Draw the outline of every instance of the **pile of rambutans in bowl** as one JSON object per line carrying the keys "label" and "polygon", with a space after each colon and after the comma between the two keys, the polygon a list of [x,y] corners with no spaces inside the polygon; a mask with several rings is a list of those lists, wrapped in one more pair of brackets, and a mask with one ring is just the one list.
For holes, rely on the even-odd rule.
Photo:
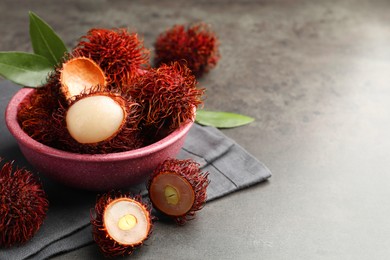
{"label": "pile of rambutans in bowl", "polygon": [[[37,88],[22,88],[10,101],[6,111],[6,123],[25,157],[39,172],[65,185],[88,190],[106,190],[127,187],[146,180],[156,167],[166,159],[177,155],[184,142],[185,138],[195,119],[196,108],[203,103],[204,89],[199,87],[195,75],[200,75],[216,64],[219,57],[217,52],[207,54],[208,60],[192,59],[169,61],[169,52],[178,50],[168,41],[174,37],[168,34],[161,35],[156,44],[156,55],[157,67],[152,67],[149,62],[150,52],[136,34],[123,29],[91,29],[60,62],[49,76],[47,82]],[[170,33],[178,34],[181,28],[175,28]]]}

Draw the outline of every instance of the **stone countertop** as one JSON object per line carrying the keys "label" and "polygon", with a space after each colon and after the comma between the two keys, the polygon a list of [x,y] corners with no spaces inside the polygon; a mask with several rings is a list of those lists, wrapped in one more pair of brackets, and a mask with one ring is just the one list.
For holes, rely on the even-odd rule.
{"label": "stone countertop", "polygon": [[[0,50],[31,51],[28,32],[28,11],[32,10],[47,21],[71,47],[90,27],[126,27],[136,30],[144,37],[145,45],[151,48],[158,34],[175,24],[203,21],[210,23],[220,38],[222,59],[214,70],[201,79],[200,84],[208,89],[205,109],[237,112],[255,117],[255,122],[247,126],[223,131],[269,167],[274,176],[267,182],[233,194],[208,204],[189,225],[179,227],[157,222],[155,232],[148,243],[128,259],[386,259],[390,254],[390,202],[390,161],[388,157],[390,153],[390,28],[390,1],[355,0],[308,1],[298,0],[231,1],[227,0],[209,1],[124,1],[93,0],[83,1],[41,1],[1,0],[0,5]],[[60,256],[54,259],[103,259],[94,244]],[[0,89],[0,101],[7,102],[11,92],[5,95]]]}

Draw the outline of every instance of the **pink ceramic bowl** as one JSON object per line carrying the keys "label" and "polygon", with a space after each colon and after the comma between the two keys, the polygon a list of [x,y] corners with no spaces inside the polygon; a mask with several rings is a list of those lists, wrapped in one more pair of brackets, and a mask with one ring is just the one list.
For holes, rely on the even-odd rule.
{"label": "pink ceramic bowl", "polygon": [[157,142],[142,148],[126,152],[106,154],[97,154],[93,155],[72,153],[56,149],[42,144],[29,137],[21,128],[17,121],[17,113],[20,102],[33,93],[34,89],[24,88],[15,94],[8,104],[5,115],[7,127],[17,141],[20,148],[25,157],[37,171],[52,179],[57,181],[65,185],[82,189],[93,190],[107,190],[128,187],[146,180],[156,167],[160,163],[169,157],[175,157],[180,150],[184,142],[186,136],[193,123],[189,123]]}

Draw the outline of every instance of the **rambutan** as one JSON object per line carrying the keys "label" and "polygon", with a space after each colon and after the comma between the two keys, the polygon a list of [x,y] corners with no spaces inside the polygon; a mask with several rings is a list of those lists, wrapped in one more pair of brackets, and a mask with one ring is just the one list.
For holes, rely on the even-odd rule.
{"label": "rambutan", "polygon": [[219,47],[219,41],[216,35],[206,23],[198,23],[190,26],[186,29],[184,25],[176,25],[159,35],[155,43],[155,62],[158,66],[164,63],[168,63],[174,61],[185,62],[197,77],[199,77],[204,73],[215,67],[220,58]]}
{"label": "rambutan", "polygon": [[194,161],[189,159],[185,160],[171,159],[167,159],[156,168],[151,177],[147,185],[150,199],[154,207],[155,208],[164,214],[171,217],[180,225],[184,224],[195,217],[196,211],[202,209],[206,201],[207,195],[207,187],[209,183],[208,176],[208,172],[202,173],[199,167],[199,164]]}
{"label": "rambutan", "polygon": [[89,154],[118,152],[126,151],[141,147],[143,144],[139,134],[140,106],[129,97],[119,92],[108,92],[95,89],[77,96],[71,102],[68,107],[62,107],[54,114],[55,122],[55,130],[60,148],[69,151],[79,153],[89,153]]}
{"label": "rambutan", "polygon": [[30,96],[29,96],[20,103],[18,110],[17,118],[20,125],[24,132],[28,134],[32,138],[37,141],[46,145],[51,146],[56,142],[57,137],[54,135],[52,115],[54,111],[56,111],[61,103],[65,104],[66,102],[64,98],[60,93],[59,73],[55,70],[49,77],[47,83],[42,86],[35,89]]}
{"label": "rambutan", "polygon": [[122,28],[123,29],[92,29],[88,31],[87,35],[83,36],[73,51],[73,56],[81,56],[88,57],[95,61],[102,69],[107,77],[108,84],[121,87],[121,85],[128,84],[142,73],[142,70],[150,67],[149,62],[149,50],[144,47],[143,42],[136,33],[131,33]]}
{"label": "rambutan", "polygon": [[203,103],[202,96],[205,90],[202,88],[197,88],[197,80],[189,68],[177,62],[168,65],[164,64],[156,69],[151,69],[141,77],[132,85],[127,87],[126,91],[139,102],[142,107],[145,128],[157,129],[152,132],[157,132],[161,129],[166,128],[172,131],[178,128],[182,125],[190,121],[194,120],[194,112],[196,107]]}
{"label": "rambutan", "polygon": [[104,255],[108,257],[130,255],[148,239],[152,231],[152,223],[151,206],[143,202],[141,195],[132,196],[129,194],[110,192],[101,196],[97,201],[94,209],[91,213],[91,220],[93,236],[94,240],[97,244]]}
{"label": "rambutan", "polygon": [[24,243],[32,238],[39,229],[43,222],[47,212],[49,204],[41,184],[36,176],[28,170],[16,167],[14,170],[13,162],[6,162],[0,170],[0,247],[9,247]]}

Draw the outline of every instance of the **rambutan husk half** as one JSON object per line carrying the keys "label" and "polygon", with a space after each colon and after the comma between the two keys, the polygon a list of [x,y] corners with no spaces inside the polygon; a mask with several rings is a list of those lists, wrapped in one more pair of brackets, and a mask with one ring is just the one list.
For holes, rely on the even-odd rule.
{"label": "rambutan husk half", "polygon": [[215,33],[211,30],[209,25],[201,22],[191,25],[187,28],[183,25],[176,25],[159,35],[155,43],[155,62],[157,66],[174,61],[178,61],[180,62],[184,61],[198,78],[216,66],[220,58],[219,45],[219,41]]}
{"label": "rambutan husk half", "polygon": [[61,91],[67,100],[70,100],[71,98],[89,90],[97,86],[105,87],[107,83],[105,75],[101,68],[90,58],[79,56],[81,57],[77,57],[71,58],[63,63],[60,71],[60,75]]}
{"label": "rambutan husk half", "polygon": [[202,97],[205,90],[204,88],[198,88],[196,79],[189,68],[177,62],[168,65],[165,64],[156,69],[150,69],[138,79],[135,83],[124,88],[133,97],[139,102],[142,108],[143,124],[146,132],[157,134],[161,129],[166,129],[172,131],[178,128],[182,125],[194,120],[194,108],[203,103]]}
{"label": "rambutan husk half", "polygon": [[104,255],[108,257],[121,256],[131,255],[136,249],[143,245],[144,241],[148,239],[152,231],[152,225],[153,218],[151,214],[151,206],[143,202],[141,195],[122,194],[118,192],[110,192],[102,195],[97,201],[94,209],[91,213],[91,220],[93,236],[94,240],[97,244]]}
{"label": "rambutan husk half", "polygon": [[209,183],[208,176],[208,172],[202,173],[198,163],[190,159],[184,160],[172,159],[168,159],[157,167],[151,176],[148,182],[147,187],[150,199],[154,207],[159,211],[175,220],[177,224],[184,225],[188,220],[192,220],[194,218],[197,211],[203,208],[207,198],[207,188]]}
{"label": "rambutan husk half", "polygon": [[14,162],[5,162],[0,170],[0,247],[9,247],[25,243],[34,236],[41,226],[46,216],[49,204],[45,193],[37,177],[29,171],[23,168],[13,167]]}
{"label": "rambutan husk half", "polygon": [[130,32],[123,28],[111,29],[94,28],[94,29],[89,30],[87,34],[81,37],[81,39],[73,51],[73,56],[81,56],[88,57],[95,61],[102,69],[107,77],[108,85],[113,86],[120,86],[130,84],[134,78],[138,77],[142,72],[145,69],[149,68],[149,57],[150,51],[144,47],[143,42],[136,33]]}
{"label": "rambutan husk half", "polygon": [[68,107],[62,107],[54,114],[55,124],[55,130],[58,137],[59,148],[65,150],[77,153],[91,154],[121,152],[127,151],[141,147],[143,143],[139,127],[141,107],[128,96],[122,92],[102,91],[97,88],[86,93],[76,96],[69,105]]}

